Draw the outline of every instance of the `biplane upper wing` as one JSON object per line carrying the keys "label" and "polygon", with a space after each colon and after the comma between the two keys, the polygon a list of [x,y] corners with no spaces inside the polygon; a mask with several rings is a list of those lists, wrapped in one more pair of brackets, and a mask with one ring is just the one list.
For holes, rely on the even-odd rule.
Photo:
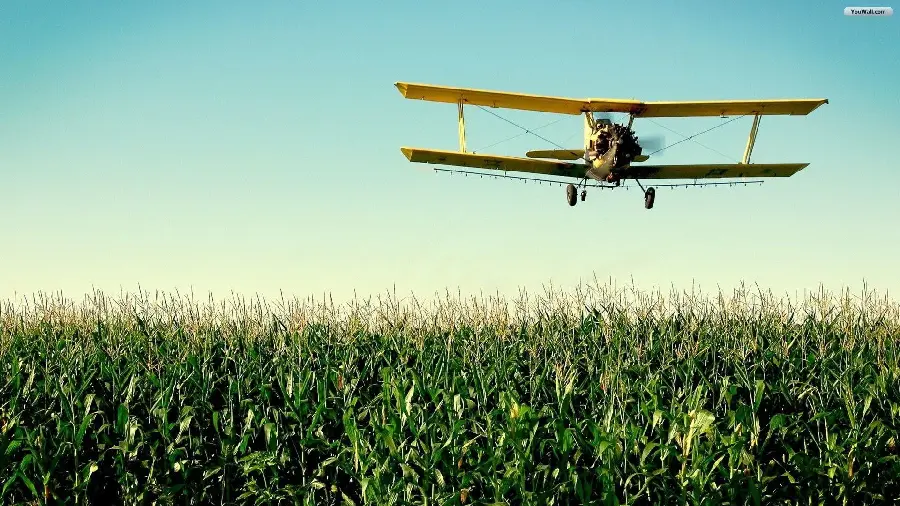
{"label": "biplane upper wing", "polygon": [[821,105],[828,103],[827,99],[772,99],[768,100],[743,100],[709,101],[644,102],[634,113],[636,117],[689,117],[712,116],[773,115],[807,115]]}
{"label": "biplane upper wing", "polygon": [[722,178],[773,177],[789,177],[806,167],[809,163],[785,163],[781,164],[702,164],[680,165],[631,165],[625,173],[629,179],[697,179]]}
{"label": "biplane upper wing", "polygon": [[636,117],[678,117],[764,115],[807,115],[821,105],[829,103],[827,99],[783,99],[759,100],[691,101],[645,102],[634,100],[598,98],[569,98],[443,86],[413,83],[397,82],[395,86],[405,98],[448,103],[462,103],[490,107],[576,115],[586,112],[615,112],[632,114]]}
{"label": "biplane upper wing", "polygon": [[398,82],[394,84],[406,99],[416,99],[436,102],[457,103],[461,100],[466,104],[490,107],[576,115],[591,111],[616,112],[628,113],[641,103],[633,100],[581,99],[505,92],[411,83]]}
{"label": "biplane upper wing", "polygon": [[582,164],[494,155],[485,155],[459,152],[406,147],[402,147],[400,151],[412,162],[459,166],[463,167],[532,173],[564,177],[584,178],[588,167]]}

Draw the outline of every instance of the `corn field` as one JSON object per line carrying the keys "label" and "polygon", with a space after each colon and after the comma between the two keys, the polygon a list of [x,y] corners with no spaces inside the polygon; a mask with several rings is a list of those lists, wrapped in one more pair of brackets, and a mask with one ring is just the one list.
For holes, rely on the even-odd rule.
{"label": "corn field", "polygon": [[58,295],[41,294],[0,304],[0,485],[4,504],[521,504],[892,504],[900,498],[900,307],[885,296],[817,293],[795,300],[748,288],[708,297],[694,292],[645,292],[594,285],[519,297],[440,295],[427,303],[393,294],[344,304],[314,298],[270,301],[233,296],[223,302],[176,294],[123,293],[117,299],[98,292],[77,303]]}

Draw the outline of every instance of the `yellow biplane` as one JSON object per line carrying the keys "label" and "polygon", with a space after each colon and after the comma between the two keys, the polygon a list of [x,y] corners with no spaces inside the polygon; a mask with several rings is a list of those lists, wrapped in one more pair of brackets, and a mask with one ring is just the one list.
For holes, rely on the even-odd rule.
{"label": "yellow biplane", "polygon": [[[603,186],[618,186],[622,180],[634,179],[644,192],[645,208],[652,208],[655,198],[655,188],[644,188],[639,179],[699,179],[722,178],[789,177],[805,167],[809,163],[752,164],[750,157],[757,136],[761,115],[807,115],[821,105],[829,103],[827,99],[797,99],[655,102],[614,99],[579,99],[398,82],[396,86],[404,98],[458,104],[459,151],[452,151],[405,147],[400,150],[412,162],[531,173],[579,179],[581,183],[566,185],[568,205],[574,206],[578,199],[578,186],[582,189],[581,200],[585,199],[588,179],[595,180]],[[655,117],[745,116],[754,116],[742,163],[730,164],[648,165],[642,163],[648,159],[632,127],[635,119]],[[584,116],[583,148],[536,151],[527,152],[525,158],[471,153],[466,151],[465,126],[463,110],[465,105]],[[618,124],[607,118],[598,117],[594,113],[626,113],[629,118],[627,124]]]}

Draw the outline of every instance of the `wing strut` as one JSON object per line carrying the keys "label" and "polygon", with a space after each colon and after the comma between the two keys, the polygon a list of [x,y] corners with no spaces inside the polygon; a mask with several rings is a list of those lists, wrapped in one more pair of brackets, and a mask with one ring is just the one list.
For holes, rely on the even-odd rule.
{"label": "wing strut", "polygon": [[758,131],[761,115],[759,114],[755,114],[754,119],[748,139],[747,145],[745,151],[742,162],[744,164],[750,164],[750,157],[754,146]]}
{"label": "wing strut", "polygon": [[462,153],[466,153],[465,123],[463,110],[464,104],[464,99],[457,100],[458,108],[458,118],[459,140],[459,151]]}
{"label": "wing strut", "polygon": [[585,112],[584,114],[583,143],[584,155],[587,159],[590,143],[591,137],[593,133],[595,126],[595,122],[593,116],[591,112]]}

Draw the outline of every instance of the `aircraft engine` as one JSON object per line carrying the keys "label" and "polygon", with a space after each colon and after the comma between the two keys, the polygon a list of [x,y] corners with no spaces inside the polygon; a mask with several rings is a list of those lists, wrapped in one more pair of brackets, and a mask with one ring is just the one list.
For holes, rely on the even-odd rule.
{"label": "aircraft engine", "polygon": [[611,147],[613,142],[619,142],[614,167],[621,167],[627,165],[636,157],[642,153],[642,149],[633,130],[624,125],[614,123],[601,126],[594,135],[592,141],[592,148],[600,154],[606,153]]}

